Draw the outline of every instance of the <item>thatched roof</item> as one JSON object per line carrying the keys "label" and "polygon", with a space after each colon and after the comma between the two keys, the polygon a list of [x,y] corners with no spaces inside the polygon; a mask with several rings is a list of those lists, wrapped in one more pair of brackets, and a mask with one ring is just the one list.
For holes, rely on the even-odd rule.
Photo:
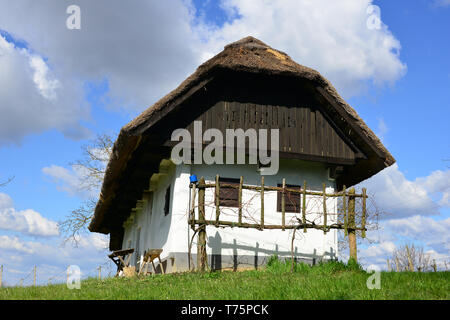
{"label": "thatched roof", "polygon": [[377,164],[376,169],[371,171],[371,175],[394,163],[394,159],[378,138],[357,114],[354,109],[343,100],[329,81],[318,72],[295,62],[285,53],[270,47],[261,41],[252,37],[247,37],[225,46],[224,50],[198,67],[196,71],[184,81],[174,90],[146,110],[132,121],[123,127],[114,145],[112,154],[107,167],[99,199],[95,211],[94,217],[89,227],[90,231],[109,233],[109,228],[105,226],[104,221],[107,212],[111,210],[110,206],[119,187],[117,181],[125,169],[129,160],[132,156],[134,151],[139,145],[141,137],[149,128],[160,120],[166,109],[170,108],[180,98],[193,90],[197,90],[203,81],[213,76],[218,70],[224,70],[269,75],[278,75],[304,79],[310,81],[320,93],[339,113],[343,117],[374,152]]}

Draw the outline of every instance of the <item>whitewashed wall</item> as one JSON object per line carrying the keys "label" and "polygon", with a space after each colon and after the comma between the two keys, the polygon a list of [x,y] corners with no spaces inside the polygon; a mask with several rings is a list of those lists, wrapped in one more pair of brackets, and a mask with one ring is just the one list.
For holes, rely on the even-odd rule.
{"label": "whitewashed wall", "polygon": [[[164,179],[161,179],[153,195],[144,208],[125,229],[123,248],[131,247],[136,248],[137,229],[141,228],[139,246],[141,253],[150,248],[163,248],[162,258],[167,260],[168,271],[179,271],[187,269],[187,260],[188,242],[193,232],[186,223],[190,200],[189,178],[190,174],[196,174],[199,180],[203,175],[206,181],[214,182],[216,174],[229,178],[239,178],[244,175],[244,184],[260,185],[261,177],[255,165],[191,165],[193,166],[181,165],[172,168]],[[259,264],[272,255],[290,257],[292,230],[264,230],[233,228],[219,228],[207,226],[207,253],[210,264],[219,265],[224,268],[236,263],[241,267],[249,267]],[[282,183],[284,177],[287,184],[302,185],[305,179],[308,185],[307,189],[322,190],[322,183],[326,182],[327,192],[334,192],[335,181],[328,179],[328,171],[323,164],[296,160],[281,160],[279,173],[275,176],[265,176],[265,186],[275,186]],[[337,230],[332,230],[325,235],[323,231],[308,229],[307,233],[297,232],[294,246],[297,258],[310,261],[337,257]],[[243,211],[243,222],[260,223],[260,199],[259,194],[249,190],[243,190],[243,203],[248,205]],[[265,192],[265,224],[281,224],[281,213],[277,211],[277,192]],[[207,219],[215,220],[214,189],[207,189],[205,198]],[[238,221],[237,208],[222,208],[221,220]],[[171,184],[171,199],[170,214],[164,217],[164,200],[166,189]],[[307,198],[309,213],[322,210],[322,203]],[[327,204],[328,211],[336,211],[336,199],[328,199]],[[316,224],[322,223],[322,218],[308,213],[307,220],[315,219]],[[286,225],[292,221],[294,214],[286,213]],[[193,259],[195,263],[196,239],[192,247]],[[328,224],[336,221],[334,216],[328,216]],[[319,206],[313,208],[312,203]]]}

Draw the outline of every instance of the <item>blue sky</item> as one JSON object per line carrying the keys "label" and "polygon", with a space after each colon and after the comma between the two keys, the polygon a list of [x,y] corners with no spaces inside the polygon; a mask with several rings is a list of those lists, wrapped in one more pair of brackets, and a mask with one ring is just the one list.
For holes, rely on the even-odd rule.
{"label": "blue sky", "polygon": [[[185,2],[176,0],[124,6],[120,1],[98,1],[95,5],[86,1],[41,1],[39,5],[26,1],[11,2],[0,0],[0,54],[0,74],[0,112],[0,182],[14,176],[14,180],[0,190],[0,219],[16,219],[13,227],[0,226],[0,264],[5,265],[5,282],[13,284],[36,264],[42,266],[42,280],[62,271],[68,264],[77,263],[85,270],[92,270],[108,261],[100,239],[86,234],[86,242],[77,249],[70,246],[60,247],[62,238],[52,227],[86,198],[72,188],[77,176],[69,164],[81,157],[81,147],[100,133],[117,134],[122,126],[176,86],[202,62],[221,50],[224,45],[248,35],[254,35],[270,45],[287,53],[298,62],[314,68],[327,77],[379,137],[397,160],[397,164],[364,183],[392,215],[383,222],[382,229],[373,235],[379,243],[362,245],[360,254],[366,264],[373,263],[381,267],[394,248],[406,241],[415,241],[423,245],[440,261],[449,260],[450,194],[450,147],[450,71],[448,31],[450,27],[450,1],[343,1],[341,5],[326,0],[310,3],[303,1],[201,1]],[[78,2],[82,12],[82,30],[65,29],[66,6]],[[379,6],[383,28],[368,31],[365,22],[369,16],[365,8],[372,4]],[[19,224],[27,209],[37,213],[44,227],[38,232]],[[90,259],[83,259],[82,250],[88,250]],[[407,196],[398,196],[395,192],[408,192]]]}

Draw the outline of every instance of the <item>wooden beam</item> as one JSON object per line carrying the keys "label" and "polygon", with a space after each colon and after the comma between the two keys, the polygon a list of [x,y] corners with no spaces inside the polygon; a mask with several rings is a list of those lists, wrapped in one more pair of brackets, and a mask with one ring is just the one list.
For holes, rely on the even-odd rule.
{"label": "wooden beam", "polygon": [[219,221],[220,211],[220,188],[219,179],[219,175],[216,175],[215,182],[215,197],[216,215],[216,221]]}
{"label": "wooden beam", "polygon": [[238,200],[239,209],[238,215],[238,219],[240,225],[242,222],[242,194],[243,180],[243,176],[241,176],[240,179],[239,187]]}
{"label": "wooden beam", "polygon": [[[197,269],[200,271],[205,271],[206,265],[206,235],[205,212],[205,188],[200,186],[205,184],[204,177],[201,177],[199,185],[198,198],[199,225],[197,251]],[[218,221],[214,223],[218,226]]]}
{"label": "wooden beam", "polygon": [[[285,225],[284,227],[281,225],[271,225],[265,224],[263,228],[269,230],[282,229],[298,229],[303,228],[323,230],[324,225],[319,225],[307,223],[307,224],[300,223],[300,224]],[[237,222],[225,221],[219,221],[219,227],[232,227],[249,228],[260,229],[261,227],[260,223],[256,224],[246,223],[243,222],[240,226]],[[216,225],[216,220],[206,220],[202,221],[198,220],[195,220],[195,224]],[[328,228],[333,229],[343,229],[343,224],[339,223],[328,225]],[[355,230],[360,230],[362,229],[357,227]]]}
{"label": "wooden beam", "polygon": [[327,230],[326,226],[327,224],[327,215],[326,198],[326,186],[324,182],[323,184],[323,220],[324,230],[324,234],[326,234]]}
{"label": "wooden beam", "polygon": [[[366,134],[362,131],[361,127],[357,125],[353,119],[351,119],[349,114],[344,110],[342,106],[338,105],[330,95],[321,87],[317,85],[316,89],[319,94],[319,96],[323,97],[324,101],[325,101],[332,106],[334,110],[336,110],[341,117],[345,119],[345,121],[352,130],[368,145],[369,145],[372,150],[376,153],[378,157],[382,158],[384,156],[379,149],[375,146],[373,141],[369,140]],[[352,143],[354,145],[353,140]]]}
{"label": "wooden beam", "polygon": [[362,191],[363,196],[362,199],[362,219],[361,223],[362,231],[362,238],[365,238],[366,236],[365,228],[366,224],[366,188],[363,188]]}
{"label": "wooden beam", "polygon": [[196,187],[196,183],[192,184],[191,207],[189,219],[189,223],[190,223],[192,229],[194,230],[195,228],[194,222],[195,218],[195,203]]}
{"label": "wooden beam", "polygon": [[262,176],[261,179],[261,192],[260,190],[261,196],[261,230],[265,229],[264,228],[264,176]]}
{"label": "wooden beam", "polygon": [[[302,217],[303,225],[306,225],[306,188],[307,184],[305,179],[303,185],[303,190],[302,209]],[[304,228],[304,233],[308,232],[307,231],[307,229],[305,226]]]}
{"label": "wooden beam", "polygon": [[283,229],[282,227],[283,232],[285,230],[284,225],[285,227],[285,197],[286,183],[285,178],[283,178],[282,183],[282,200],[281,204],[282,216],[282,223]]}
{"label": "wooden beam", "polygon": [[[242,189],[257,191],[261,191],[261,186],[242,185]],[[280,187],[269,186],[265,185],[264,188],[265,191],[277,191],[282,192],[284,188]],[[232,188],[239,189],[239,184],[235,184],[221,183],[221,188]],[[286,187],[284,192],[297,193],[303,194],[303,190],[297,188],[293,189],[288,187]],[[323,196],[323,191],[306,191],[306,195]],[[329,197],[339,197],[343,196],[343,192],[337,192],[335,193],[327,193],[326,196]],[[208,188],[215,188],[215,183],[206,183],[201,187]],[[355,193],[354,197],[356,198],[361,197],[362,199],[363,195],[361,194],[357,194]]]}
{"label": "wooden beam", "polygon": [[355,259],[353,260],[357,261],[357,250],[356,235],[355,214],[355,199],[352,195],[355,193],[355,189],[352,187],[349,191],[348,217],[348,225],[349,229],[348,233],[348,237],[350,253],[350,259]]}
{"label": "wooden beam", "polygon": [[343,189],[343,208],[344,224],[344,228],[345,236],[349,235],[348,234],[348,229],[347,212],[347,206],[346,191],[346,187],[344,184]]}

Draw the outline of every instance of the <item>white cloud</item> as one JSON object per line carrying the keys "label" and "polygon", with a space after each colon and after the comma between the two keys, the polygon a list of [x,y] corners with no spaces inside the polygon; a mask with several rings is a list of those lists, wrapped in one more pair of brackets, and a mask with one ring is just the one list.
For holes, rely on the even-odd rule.
{"label": "white cloud", "polygon": [[108,248],[109,248],[109,242],[108,237],[98,233],[90,233],[90,234],[77,237],[77,242],[79,247],[84,248],[93,248],[97,250],[104,250]]}
{"label": "white cloud", "polygon": [[2,76],[0,80],[0,119],[0,144],[20,142],[25,135],[32,133],[41,132],[49,128],[57,128],[67,136],[76,137],[84,137],[87,131],[79,125],[79,119],[86,119],[89,111],[83,106],[73,83],[64,82],[64,87],[51,71],[43,58],[25,49],[16,47],[0,34],[0,69]]}
{"label": "white cloud", "polygon": [[186,1],[181,0],[161,1],[138,1],[125,4],[119,0],[96,1],[82,0],[76,2],[81,9],[81,30],[70,30],[66,28],[66,9],[74,1],[65,1],[41,0],[38,6],[30,6],[29,1],[18,1],[12,2],[1,0],[0,7],[8,9],[0,12],[0,27],[26,40],[33,49],[44,54],[63,78],[78,78],[82,80],[97,81],[107,78],[111,89],[110,96],[116,106],[123,106],[138,110],[142,110],[173,88],[194,70],[199,61],[195,53],[198,41],[191,27],[193,15]]}
{"label": "white cloud", "polygon": [[31,254],[35,251],[31,248],[21,241],[16,237],[10,237],[5,235],[1,235],[3,236],[0,236],[0,248],[3,250],[12,250],[26,253]]}
{"label": "white cloud", "polygon": [[429,217],[417,216],[400,219],[394,219],[387,221],[384,225],[385,230],[398,236],[421,241],[427,245],[435,249],[439,249],[439,251],[446,250],[450,253],[450,218],[437,221]]}
{"label": "white cloud", "polygon": [[441,7],[450,6],[450,0],[435,0],[434,3],[436,6]]}
{"label": "white cloud", "polygon": [[378,121],[378,128],[377,135],[384,144],[385,142],[385,136],[389,130],[383,118],[379,118]]}
{"label": "white cloud", "polygon": [[425,188],[432,194],[443,194],[439,202],[441,206],[450,206],[450,170],[443,171],[441,170],[436,170],[426,177],[416,178],[416,183],[420,184]]}
{"label": "white cloud", "polygon": [[376,245],[372,245],[370,246],[366,249],[362,250],[362,255],[366,258],[370,258],[382,256],[383,257],[387,255],[391,255],[394,251],[396,247],[394,243],[390,241],[385,241],[387,242],[382,242]]}
{"label": "white cloud", "polygon": [[21,232],[25,234],[37,236],[55,236],[59,235],[57,222],[47,219],[37,212],[30,209],[17,211],[14,207],[12,199],[6,194],[0,193],[0,229]]}
{"label": "white cloud", "polygon": [[450,261],[450,218],[439,220],[418,215],[411,217],[382,221],[380,225],[380,230],[375,233],[379,233],[378,240],[376,234],[369,234],[368,237],[379,242],[360,249],[358,254],[361,260],[364,265],[375,264],[383,269],[387,269],[386,259],[391,258],[395,249],[406,243],[414,243],[419,247],[423,247],[425,252],[431,256],[431,259],[435,259],[440,268],[444,268],[444,263]]}
{"label": "white cloud", "polygon": [[405,73],[406,65],[400,61],[399,54],[401,47],[400,43],[382,22],[379,29],[369,29],[366,24],[370,16],[366,11],[372,0],[356,1],[351,0],[335,1],[324,0],[312,1],[306,0],[266,1],[252,0],[248,1],[228,0],[223,3],[226,8],[237,11],[240,17],[210,33],[208,43],[210,50],[209,56],[216,52],[226,43],[251,34],[259,38],[275,48],[283,50],[299,63],[316,69],[329,79],[345,95],[355,94],[360,90],[363,82],[370,81],[376,84],[393,83]]}
{"label": "white cloud", "polygon": [[13,201],[11,197],[6,194],[2,193],[0,193],[0,211],[13,207]]}
{"label": "white cloud", "polygon": [[96,181],[92,181],[92,179],[86,179],[87,175],[87,169],[79,166],[73,165],[68,169],[61,166],[51,165],[52,166],[42,168],[42,172],[51,178],[53,182],[57,184],[57,189],[61,191],[67,192],[71,196],[75,196],[86,199],[87,198],[97,197],[99,192],[97,186],[100,179],[93,179]]}
{"label": "white cloud", "polygon": [[49,69],[46,63],[42,59],[41,57],[37,56],[30,56],[29,63],[30,61],[30,65],[34,72],[33,76],[33,80],[41,95],[46,99],[54,101],[57,97],[56,91],[60,86],[60,82],[56,79],[49,79]]}
{"label": "white cloud", "polygon": [[123,3],[117,0],[99,1],[77,1],[82,13],[82,30],[70,30],[66,28],[66,8],[74,1],[41,0],[38,5],[25,1],[0,1],[0,30],[5,30],[15,38],[26,42],[29,49],[18,49],[0,37],[0,68],[2,75],[0,82],[0,112],[4,115],[0,119],[0,144],[20,142],[27,134],[39,133],[49,129],[56,129],[73,138],[86,138],[89,132],[80,124],[80,120],[90,120],[90,110],[86,104],[83,87],[88,82],[100,82],[106,79],[110,90],[108,94],[108,106],[123,107],[133,110],[143,110],[176,86],[185,77],[194,70],[199,61],[194,53],[196,45],[195,36],[190,27],[191,15],[189,9],[182,0]]}
{"label": "white cloud", "polygon": [[[397,162],[369,179],[359,184],[359,186],[367,188],[369,193],[373,195],[375,202],[381,209],[389,214],[386,218],[397,218],[418,215],[433,215],[438,214],[441,207],[450,205],[448,201],[450,192],[450,170],[444,171],[434,171],[429,176],[417,178],[414,181],[408,180],[399,168]],[[432,197],[440,197],[440,200],[436,201]]]}
{"label": "white cloud", "polygon": [[368,192],[373,196],[376,204],[387,214],[381,217],[380,230],[368,233],[369,238],[378,242],[360,250],[361,261],[366,265],[374,264],[386,270],[386,259],[389,258],[397,245],[412,242],[421,245],[430,253],[432,258],[442,267],[444,262],[450,260],[450,218],[436,219],[444,207],[449,207],[450,181],[450,170],[445,171],[437,170],[425,177],[421,177],[409,181],[400,170],[397,164],[395,164],[360,184],[368,188]]}
{"label": "white cloud", "polygon": [[52,178],[54,182],[58,184],[58,190],[67,192],[68,194],[72,196],[76,194],[82,193],[80,186],[81,173],[75,170],[77,169],[72,167],[71,170],[60,166],[54,165],[50,165],[52,166],[42,168],[42,172]]}
{"label": "white cloud", "polygon": [[81,8],[81,30],[66,29],[66,9],[73,1],[41,0],[38,5],[25,1],[0,0],[0,28],[7,31],[17,38],[25,40],[31,49],[47,59],[35,58],[30,65],[31,54],[9,47],[9,60],[0,67],[7,86],[4,97],[9,99],[0,104],[8,108],[2,111],[6,119],[0,134],[0,142],[19,141],[24,135],[52,128],[56,128],[68,134],[82,133],[82,129],[76,126],[78,120],[89,116],[89,109],[81,106],[83,82],[108,80],[110,105],[135,110],[143,110],[175,87],[208,57],[219,52],[225,44],[252,34],[274,47],[285,51],[300,63],[314,68],[330,79],[344,94],[352,94],[358,91],[366,80],[378,84],[394,82],[404,74],[406,68],[399,58],[400,43],[382,23],[380,29],[367,29],[367,8],[371,1],[296,0],[282,1],[224,1],[222,7],[236,18],[220,27],[208,25],[194,17],[193,6],[189,0],[153,1],[142,1],[123,4],[121,0],[96,1],[80,0],[76,2]]}
{"label": "white cloud", "polygon": [[32,277],[25,277],[30,274],[36,264],[37,267],[37,280],[38,284],[43,284],[59,282],[65,282],[66,278],[66,270],[69,265],[78,265],[81,270],[83,278],[90,276],[97,276],[98,272],[98,266],[102,264],[102,274],[104,278],[109,272],[112,277],[115,272],[115,267],[107,257],[108,252],[105,247],[108,237],[103,235],[95,234],[89,234],[81,237],[77,247],[69,245],[61,246],[54,242],[50,242],[28,241],[21,238],[8,236],[4,235],[0,236],[0,262],[4,265],[3,281],[11,286],[19,283],[21,278],[26,278],[24,282],[25,286],[32,284]]}

